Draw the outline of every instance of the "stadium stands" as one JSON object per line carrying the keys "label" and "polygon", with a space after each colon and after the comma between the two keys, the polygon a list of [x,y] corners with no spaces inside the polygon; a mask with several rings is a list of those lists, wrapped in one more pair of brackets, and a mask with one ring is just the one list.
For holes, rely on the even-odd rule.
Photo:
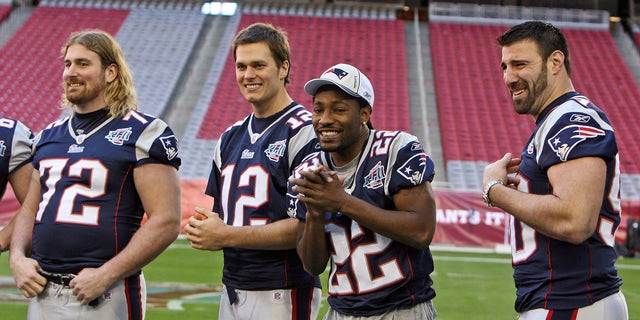
{"label": "stadium stands", "polygon": [[[7,65],[16,65],[25,59],[18,52],[23,52],[32,59],[28,65],[30,72],[16,68],[3,69],[0,73],[9,72],[0,79],[0,87],[10,89],[4,91],[0,101],[8,110],[3,111],[7,116],[32,118],[24,121],[36,130],[57,118],[61,112],[55,108],[60,97],[59,84],[62,64],[57,49],[71,32],[87,28],[100,28],[114,34],[121,44],[133,72],[141,110],[151,114],[160,115],[166,108],[172,93],[187,63],[205,18],[196,7],[171,9],[155,8],[114,9],[102,2],[94,3],[88,2],[54,1],[50,0],[40,5],[23,26],[0,53],[0,61],[6,61]],[[42,29],[42,24],[58,27]],[[30,113],[45,115],[38,117],[31,117]],[[45,70],[44,76],[35,70]],[[25,87],[24,83],[36,84]],[[81,4],[82,7],[67,7]],[[22,81],[16,82],[16,77]]]}
{"label": "stadium stands", "polygon": [[133,8],[116,36],[127,56],[127,60],[133,73],[141,111],[158,116],[163,114],[182,75],[189,63],[189,58],[197,39],[204,24],[205,16],[192,8]]}
{"label": "stadium stands", "polygon": [[67,8],[42,6],[35,9],[29,18],[15,35],[0,50],[0,85],[0,105],[4,116],[17,118],[22,120],[35,131],[42,129],[45,125],[57,119],[61,112],[59,108],[61,75],[63,64],[60,54],[59,49],[71,32],[90,27],[99,28],[115,34],[127,16],[129,11],[123,10],[80,8]]}
{"label": "stadium stands", "polygon": [[0,23],[10,14],[11,10],[11,6],[9,5],[0,4]]}
{"label": "stadium stands", "polygon": [[[442,134],[444,154],[450,181],[454,188],[479,188],[478,179],[486,162],[493,161],[507,151],[519,154],[533,127],[533,120],[515,115],[503,84],[499,67],[500,53],[494,38],[505,30],[507,26],[432,22],[430,30],[437,101],[441,124],[448,124]],[[586,95],[607,112],[616,129],[621,153],[621,171],[625,174],[640,175],[640,165],[632,156],[640,152],[640,145],[634,135],[635,125],[629,118],[640,118],[640,112],[637,108],[640,103],[640,90],[608,32],[600,30],[576,29],[564,29],[570,43],[573,81],[577,91]],[[639,190],[624,189],[636,195]],[[611,50],[593,50],[593,48],[611,48]],[[476,177],[470,176],[475,171]]]}
{"label": "stadium stands", "polygon": [[[179,173],[185,181],[206,179],[211,165],[211,153],[218,137],[226,127],[248,114],[251,110],[238,91],[230,49],[232,37],[241,28],[257,21],[271,22],[288,31],[292,47],[292,63],[290,93],[293,99],[307,106],[311,106],[311,99],[302,89],[305,82],[339,61],[355,64],[370,76],[377,93],[372,122],[375,128],[415,131],[421,119],[409,119],[411,109],[428,108],[411,100],[408,88],[416,77],[408,58],[420,53],[406,52],[410,22],[395,20],[395,9],[355,4],[326,5],[261,1],[241,5],[237,13],[230,17],[208,17],[201,14],[196,1],[162,0],[155,1],[117,0],[42,0],[22,26],[0,49],[0,115],[19,118],[36,131],[62,115],[59,108],[61,62],[58,49],[70,32],[86,28],[101,28],[115,35],[122,46],[132,69],[142,111],[164,117],[173,112],[186,114],[184,133],[180,135],[182,153],[185,159]],[[531,118],[516,115],[503,84],[499,66],[500,52],[494,38],[520,18],[555,18],[569,21],[560,24],[567,34],[571,45],[574,86],[608,113],[617,131],[620,145],[623,199],[640,199],[640,163],[634,157],[640,153],[640,144],[634,133],[636,119],[640,119],[640,90],[608,30],[609,22],[603,12],[472,6],[469,12],[462,5],[432,6],[436,13],[428,24],[428,42],[431,60],[425,58],[424,63],[432,65],[433,75],[433,84],[446,172],[435,177],[454,191],[480,191],[482,172],[486,163],[502,156],[507,151],[518,154],[534,126]],[[173,100],[196,72],[206,73],[192,96],[194,107],[176,106]],[[197,70],[194,61],[204,55],[210,60],[203,70]],[[0,20],[10,14],[11,7],[0,3]],[[635,32],[635,39],[640,46],[640,32]],[[476,14],[484,15],[480,20],[471,18]],[[216,39],[205,39],[215,33]]]}
{"label": "stadium stands", "polygon": [[[239,28],[258,21],[274,23],[288,32],[292,49],[292,61],[290,93],[295,100],[310,107],[311,99],[302,89],[304,82],[316,76],[326,68],[338,62],[352,63],[369,75],[372,80],[376,93],[376,107],[373,113],[373,122],[376,127],[409,131],[408,105],[403,23],[398,21],[372,19],[274,16],[243,14]],[[197,138],[202,139],[216,139],[228,125],[246,116],[251,110],[238,91],[232,57],[229,55],[223,72]]]}
{"label": "stadium stands", "polygon": [[632,30],[634,41],[636,45],[636,47],[640,52],[640,26],[639,26],[635,24],[633,26],[633,30]]}

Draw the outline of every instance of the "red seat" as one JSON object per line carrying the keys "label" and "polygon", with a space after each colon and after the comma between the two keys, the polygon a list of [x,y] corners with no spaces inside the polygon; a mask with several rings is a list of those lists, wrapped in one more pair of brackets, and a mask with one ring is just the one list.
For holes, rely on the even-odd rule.
{"label": "red seat", "polygon": [[[372,122],[375,128],[410,131],[407,77],[405,55],[404,22],[403,21],[347,18],[330,18],[243,14],[239,27],[243,28],[254,22],[267,21],[284,29],[289,37],[292,52],[291,83],[288,87],[289,93],[294,100],[304,105],[310,110],[312,102],[310,96],[304,92],[303,88],[306,81],[319,76],[326,68],[338,63],[348,63],[357,67],[367,75],[372,82],[376,94]],[[229,55],[201,128],[198,134],[199,139],[217,139],[226,128],[251,112],[250,106],[242,97],[236,84],[233,57]]]}
{"label": "red seat", "polygon": [[[503,82],[500,67],[500,48],[495,39],[508,28],[507,26],[442,23],[430,23],[430,39],[441,131],[445,161],[453,160],[470,161],[494,161],[507,152],[520,153],[534,127],[533,119],[529,116],[520,116],[515,113]],[[607,113],[616,131],[621,157],[621,172],[626,173],[640,173],[640,165],[632,156],[640,153],[640,145],[635,133],[635,119],[640,119],[640,90],[610,34],[606,31],[568,29],[563,31],[569,40],[573,82],[577,91],[584,94]]]}
{"label": "red seat", "polygon": [[64,65],[60,55],[60,49],[64,44],[71,32],[89,28],[98,28],[115,35],[128,14],[128,10],[90,9],[84,8],[37,7],[32,13],[29,18],[10,40],[4,45],[0,53],[0,85],[3,89],[4,103],[8,103],[8,109],[3,115],[19,119],[36,132],[59,117],[61,113],[59,105],[62,92],[60,87]]}

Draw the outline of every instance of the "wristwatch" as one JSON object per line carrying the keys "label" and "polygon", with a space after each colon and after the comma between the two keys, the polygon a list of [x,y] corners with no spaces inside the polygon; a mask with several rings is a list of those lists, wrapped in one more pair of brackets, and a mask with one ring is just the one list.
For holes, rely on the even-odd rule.
{"label": "wristwatch", "polygon": [[487,205],[489,207],[493,207],[493,205],[489,197],[489,193],[491,188],[497,184],[504,185],[503,181],[499,179],[497,179],[491,181],[487,183],[482,194],[482,197],[484,201]]}

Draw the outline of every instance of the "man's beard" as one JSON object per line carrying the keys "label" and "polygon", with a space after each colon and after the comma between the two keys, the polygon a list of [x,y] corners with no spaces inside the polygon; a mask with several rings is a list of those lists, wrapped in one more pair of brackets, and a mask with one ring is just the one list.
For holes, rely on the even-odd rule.
{"label": "man's beard", "polygon": [[[540,103],[537,100],[541,98],[541,93],[545,91],[548,86],[547,71],[544,64],[538,77],[534,82],[532,88],[529,88],[527,96],[525,100],[518,103],[514,101],[515,109],[518,114],[526,114],[531,113],[536,103]],[[538,106],[538,111],[543,106]]]}
{"label": "man's beard", "polygon": [[85,90],[81,92],[72,94],[65,94],[68,101],[75,105],[80,105],[88,103],[94,99],[99,96],[100,90],[106,89],[104,88],[89,87],[85,85]]}

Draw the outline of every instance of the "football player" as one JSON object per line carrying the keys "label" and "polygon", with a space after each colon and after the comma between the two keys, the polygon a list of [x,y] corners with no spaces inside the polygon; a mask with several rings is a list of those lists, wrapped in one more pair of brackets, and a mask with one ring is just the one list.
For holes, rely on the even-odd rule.
{"label": "football player", "polygon": [[267,317],[274,319],[316,319],[319,310],[321,295],[319,279],[305,272],[295,250],[297,221],[287,216],[285,199],[287,179],[292,174],[292,169],[316,144],[309,111],[291,99],[286,90],[291,66],[289,44],[285,32],[269,24],[257,23],[244,28],[236,36],[233,45],[237,83],[244,98],[251,104],[253,112],[243,120],[234,124],[221,135],[214,150],[213,166],[205,193],[215,198],[213,212],[197,208],[197,214],[188,221],[185,231],[194,248],[204,250],[224,250],[223,285],[219,315],[219,319],[263,319]]}
{"label": "football player", "polygon": [[[64,60],[63,82],[64,104],[70,107],[71,115],[49,125],[37,135],[34,144],[33,177],[26,200],[19,212],[12,238],[10,264],[17,285],[24,296],[30,299],[27,319],[144,319],[146,303],[146,287],[141,268],[151,261],[176,239],[180,228],[180,185],[177,170],[180,164],[176,138],[170,128],[160,119],[138,112],[132,77],[120,47],[112,36],[100,30],[87,30],[72,34],[62,49]],[[141,225],[144,213],[149,219]]]}
{"label": "football player", "polygon": [[570,57],[567,41],[558,28],[546,22],[528,21],[513,27],[497,38],[502,50],[501,65],[504,79],[517,113],[533,115],[536,127],[518,159],[509,154],[485,168],[483,198],[489,206],[496,206],[511,214],[510,232],[516,296],[515,308],[521,320],[541,319],[568,320],[596,319],[603,320],[628,320],[626,301],[620,290],[622,283],[615,266],[617,255],[614,248],[615,234],[620,222],[620,189],[619,156],[614,130],[605,113],[586,97],[575,91],[571,79]]}
{"label": "football player", "polygon": [[[17,200],[22,203],[27,193],[33,168],[31,161],[31,149],[33,141],[33,135],[29,128],[21,122],[17,120],[6,118],[0,118],[0,199],[4,194],[6,189],[7,183],[10,183]],[[0,230],[0,252],[8,250],[10,242],[11,234],[15,221],[16,215],[13,215],[8,224]]]}
{"label": "football player", "polygon": [[370,116],[374,102],[374,90],[368,78],[355,67],[347,64],[338,64],[325,71],[320,78],[310,80],[304,87],[306,92],[313,96],[313,125],[322,150],[312,154],[294,170],[288,195],[289,213],[300,220],[297,249],[306,269],[313,274],[322,274],[330,258],[331,266],[328,284],[330,310],[324,319],[361,319],[369,317],[377,319],[434,319],[436,315],[432,302],[435,295],[430,275],[435,268],[429,248],[436,226],[436,206],[431,184],[434,174],[434,165],[415,136],[399,131],[374,130],[371,125]]}

